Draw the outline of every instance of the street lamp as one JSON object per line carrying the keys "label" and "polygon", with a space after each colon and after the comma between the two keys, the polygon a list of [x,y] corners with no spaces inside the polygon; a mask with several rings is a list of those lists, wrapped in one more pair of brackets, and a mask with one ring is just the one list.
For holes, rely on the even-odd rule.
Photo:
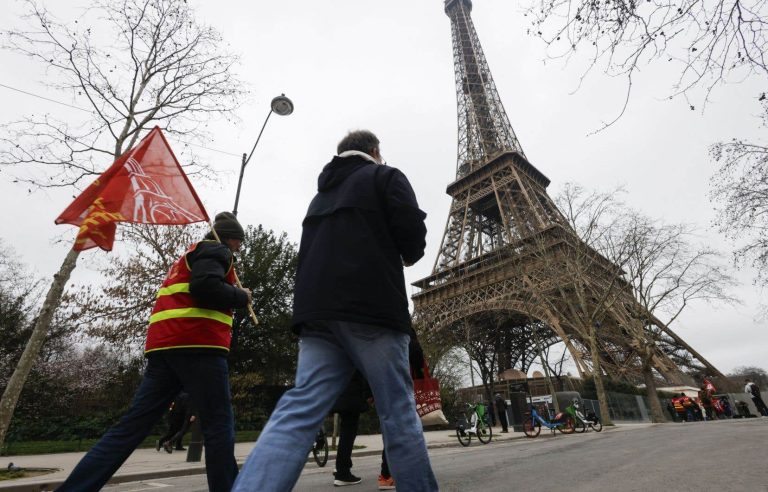
{"label": "street lamp", "polygon": [[253,155],[253,154],[272,113],[275,113],[281,116],[285,116],[289,115],[293,112],[294,108],[292,101],[283,94],[272,99],[271,104],[271,109],[265,120],[263,125],[250,154],[243,154],[235,201],[233,210],[233,214],[237,215],[242,182],[245,168]]}

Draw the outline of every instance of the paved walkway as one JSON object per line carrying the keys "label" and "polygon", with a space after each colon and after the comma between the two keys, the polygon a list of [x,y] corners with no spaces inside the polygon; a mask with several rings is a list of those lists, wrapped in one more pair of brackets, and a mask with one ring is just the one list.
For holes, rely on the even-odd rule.
{"label": "paved walkway", "polygon": [[[190,463],[185,462],[186,452],[176,452],[169,454],[162,451],[157,452],[153,449],[138,449],[128,459],[114,476],[110,483],[118,483],[174,476],[192,475],[205,473],[204,462]],[[37,455],[0,457],[0,466],[3,470],[11,463],[24,468],[56,468],[56,472],[41,476],[0,482],[0,492],[32,492],[52,490],[64,480],[85,454],[85,452]],[[353,451],[353,456],[364,456],[380,454],[383,448],[381,434],[358,436],[355,444],[362,447]],[[448,430],[424,432],[428,448],[438,448],[459,445],[455,432]],[[253,442],[236,444],[235,455],[239,464],[243,463],[253,447]],[[494,440],[505,440],[523,438],[525,434],[512,432],[505,434],[500,433],[501,428],[494,428]],[[614,430],[628,430],[632,428],[646,427],[651,424],[621,424]],[[328,466],[332,467],[335,455],[331,453]],[[476,439],[472,439],[471,446],[481,445]]]}

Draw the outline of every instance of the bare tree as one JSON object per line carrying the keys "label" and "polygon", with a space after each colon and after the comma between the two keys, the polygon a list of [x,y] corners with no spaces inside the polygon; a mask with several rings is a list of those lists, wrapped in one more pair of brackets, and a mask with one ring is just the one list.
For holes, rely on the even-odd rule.
{"label": "bare tree", "polygon": [[[84,179],[97,174],[136,143],[143,133],[155,125],[163,126],[167,132],[185,133],[191,138],[202,137],[207,120],[217,115],[228,115],[237,105],[244,91],[231,69],[238,59],[226,52],[221,37],[214,29],[198,24],[188,3],[171,0],[94,0],[81,18],[68,25],[61,23],[33,0],[27,0],[27,27],[3,32],[3,47],[32,58],[44,66],[52,86],[70,95],[88,114],[78,123],[55,121],[46,116],[29,118],[4,125],[0,134],[0,164],[22,170],[19,180],[42,187],[79,185]],[[53,280],[26,348],[0,402],[0,446],[4,440],[20,392],[43,343],[55,310],[58,306],[65,286],[76,264],[78,252],[71,250]]]}
{"label": "bare tree", "polygon": [[[735,139],[729,142],[720,142],[711,147],[711,156],[721,165],[710,181],[710,198],[717,206],[717,215],[715,223],[720,232],[739,245],[734,254],[734,258],[736,266],[751,265],[757,272],[755,283],[762,286],[768,285],[768,145]],[[763,127],[768,123],[768,108],[764,104]]]}
{"label": "bare tree", "polygon": [[768,386],[768,371],[762,368],[755,366],[740,366],[733,369],[728,375],[732,380],[736,380],[736,383],[742,383],[745,377],[762,386]]}
{"label": "bare tree", "polygon": [[[728,292],[736,283],[719,262],[719,253],[709,248],[697,246],[695,242],[694,230],[689,226],[682,224],[663,224],[633,212],[628,229],[622,231],[630,255],[625,263],[626,276],[641,310],[628,309],[621,305],[627,311],[623,317],[626,324],[634,327],[637,347],[642,357],[644,378],[652,414],[657,418],[663,414],[656,390],[653,362],[660,350],[681,365],[690,362],[685,360],[688,354],[677,354],[680,341],[674,340],[668,328],[692,302],[733,303],[738,301]],[[663,316],[667,322],[660,321]]]}
{"label": "bare tree", "polygon": [[[693,244],[694,232],[689,226],[661,224],[633,211],[617,199],[618,191],[605,194],[586,192],[578,186],[568,185],[558,199],[559,207],[586,247],[569,249],[569,261],[565,263],[569,276],[574,279],[571,295],[575,302],[569,307],[571,319],[578,320],[582,330],[586,332],[592,358],[603,353],[621,363],[620,371],[639,370],[645,383],[653,421],[665,421],[656,390],[654,368],[664,368],[666,377],[674,377],[680,365],[694,372],[703,370],[691,358],[709,363],[670,330],[668,325],[676,320],[691,302],[702,300],[709,302],[734,302],[728,291],[734,282],[718,262],[718,254],[711,249],[697,247]],[[597,330],[603,330],[600,339],[605,346],[598,346]],[[619,358],[610,356],[618,350]],[[660,321],[659,317],[666,317],[667,323]],[[596,379],[598,390],[602,382]]]}
{"label": "bare tree", "polygon": [[768,47],[768,5],[761,1],[719,0],[708,2],[697,0],[649,0],[645,1],[631,0],[604,1],[584,0],[534,1],[527,12],[533,23],[528,32],[544,40],[551,56],[569,59],[577,54],[586,53],[588,64],[584,77],[597,67],[610,76],[625,77],[627,82],[626,99],[619,115],[605,126],[616,121],[626,110],[634,77],[646,64],[657,62],[673,63],[678,69],[678,77],[672,81],[672,96],[682,95],[695,110],[689,96],[695,89],[703,89],[705,104],[713,88],[724,83],[741,81],[753,74],[764,78],[768,73],[765,54]]}
{"label": "bare tree", "polygon": [[566,347],[563,349],[559,356],[553,353],[553,349],[556,345],[550,345],[543,348],[542,351],[544,360],[547,365],[549,371],[556,379],[560,380],[561,377],[565,375],[566,364],[572,360]]}
{"label": "bare tree", "polygon": [[[734,302],[727,290],[735,283],[718,261],[718,253],[708,248],[694,246],[694,230],[686,225],[665,225],[639,214],[620,202],[599,195],[585,193],[578,187],[568,186],[560,199],[561,207],[581,238],[617,268],[612,271],[605,269],[607,284],[598,297],[603,302],[592,302],[593,324],[596,328],[611,328],[622,335],[624,345],[628,344],[633,352],[623,357],[625,367],[639,369],[646,387],[653,421],[665,421],[656,390],[654,367],[666,368],[667,376],[674,376],[680,365],[695,373],[704,370],[693,361],[692,357],[710,364],[670,330],[668,325],[676,320],[691,302],[703,300],[709,302]],[[575,257],[570,263],[575,266],[572,275],[580,276],[584,262]],[[587,209],[602,211],[595,220],[592,213],[578,214],[569,211]],[[590,267],[589,276],[594,277],[594,269]],[[662,322],[659,317],[664,317],[668,322]],[[588,339],[593,343],[593,334]]]}
{"label": "bare tree", "polygon": [[[625,283],[622,278],[622,267],[625,260],[624,246],[616,240],[614,233],[623,221],[622,210],[624,206],[620,199],[622,189],[616,189],[605,193],[590,191],[569,182],[555,198],[555,202],[571,230],[565,232],[563,246],[558,249],[558,255],[546,255],[550,262],[545,276],[567,278],[567,282],[555,282],[554,288],[558,290],[558,296],[538,295],[540,299],[561,300],[548,303],[548,309],[555,315],[549,321],[554,327],[555,319],[566,320],[585,343],[584,352],[589,354],[591,368],[588,372],[594,380],[603,422],[607,425],[612,425],[604,382],[605,363],[617,364],[608,358],[611,353],[621,350],[620,343],[614,335],[612,327],[601,324],[617,301],[624,295]],[[573,341],[561,335],[576,364],[580,374],[584,374],[587,369],[580,353]],[[547,285],[541,279],[532,279],[532,285]],[[612,259],[608,259],[607,251],[612,251]],[[543,245],[538,250],[546,251]],[[616,366],[614,372],[622,370]]]}
{"label": "bare tree", "polygon": [[[212,28],[198,24],[186,2],[167,0],[94,0],[86,14],[71,24],[62,24],[33,0],[27,0],[27,27],[2,32],[3,48],[30,57],[45,67],[50,86],[76,102],[85,112],[64,122],[45,115],[30,116],[22,120],[4,124],[0,133],[0,165],[16,167],[21,174],[16,179],[40,187],[69,187],[101,173],[114,159],[133,146],[147,129],[159,124],[167,133],[184,134],[188,139],[199,140],[206,136],[205,128],[213,116],[228,115],[236,108],[243,93],[242,85],[233,72],[236,57],[223,51],[221,36]],[[187,174],[203,171],[204,167],[187,165]]]}
{"label": "bare tree", "polygon": [[498,340],[500,318],[491,315],[487,320],[488,326],[479,327],[474,323],[465,322],[461,323],[460,328],[453,333],[455,345],[465,349],[471,360],[475,362],[481,379],[481,383],[485,390],[485,394],[488,403],[492,401],[494,380],[498,369],[499,345]]}
{"label": "bare tree", "polygon": [[736,283],[720,263],[720,254],[709,247],[695,245],[695,230],[687,224],[663,224],[638,214],[633,214],[630,228],[625,231],[625,240],[628,245],[629,257],[625,264],[626,277],[633,287],[637,300],[649,313],[665,313],[668,325],[672,324],[693,301],[716,302],[737,302],[727,291]]}

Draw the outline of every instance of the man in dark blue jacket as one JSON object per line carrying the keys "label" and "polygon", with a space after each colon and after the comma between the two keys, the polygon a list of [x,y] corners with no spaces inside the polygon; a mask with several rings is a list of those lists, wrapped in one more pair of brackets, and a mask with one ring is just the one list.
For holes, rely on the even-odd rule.
{"label": "man in dark blue jacket", "polygon": [[[426,214],[420,210],[414,193],[406,177],[397,169],[383,165],[377,137],[368,130],[349,133],[339,144],[336,156],[324,168],[318,179],[318,190],[304,219],[294,297],[293,330],[301,336],[295,387],[284,395],[261,434],[234,487],[235,491],[287,491],[292,489],[300,474],[317,430],[357,368],[371,387],[380,419],[389,466],[399,489],[415,492],[439,490],[429,460],[420,422],[416,412],[408,359],[410,321],[403,269],[419,260],[424,254],[426,230],[424,223]],[[338,485],[345,485],[343,478],[337,478]]]}

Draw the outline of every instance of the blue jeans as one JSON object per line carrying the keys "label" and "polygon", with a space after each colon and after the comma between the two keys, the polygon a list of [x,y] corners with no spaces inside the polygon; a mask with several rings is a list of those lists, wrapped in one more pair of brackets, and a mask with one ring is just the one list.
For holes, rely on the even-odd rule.
{"label": "blue jeans", "polygon": [[100,490],[136,448],[147,436],[152,428],[167,410],[171,401],[182,388],[190,394],[191,404],[198,409],[205,442],[206,469],[209,489],[216,492],[229,492],[237,474],[237,467],[234,455],[234,422],[231,404],[226,357],[212,354],[186,354],[169,351],[150,355],[143,379],[135,395],[129,410],[91,449],[81,460],[57,492],[87,492]]}
{"label": "blue jeans", "polygon": [[241,471],[233,489],[236,492],[286,492],[292,490],[306,462],[315,434],[336,400],[347,385],[355,367],[361,372],[371,387],[382,429],[384,444],[392,474],[400,490],[412,492],[429,492],[439,490],[431,468],[421,425],[416,410],[408,360],[409,335],[394,330],[356,323],[337,321],[325,321],[302,331],[295,386],[281,398]]}

